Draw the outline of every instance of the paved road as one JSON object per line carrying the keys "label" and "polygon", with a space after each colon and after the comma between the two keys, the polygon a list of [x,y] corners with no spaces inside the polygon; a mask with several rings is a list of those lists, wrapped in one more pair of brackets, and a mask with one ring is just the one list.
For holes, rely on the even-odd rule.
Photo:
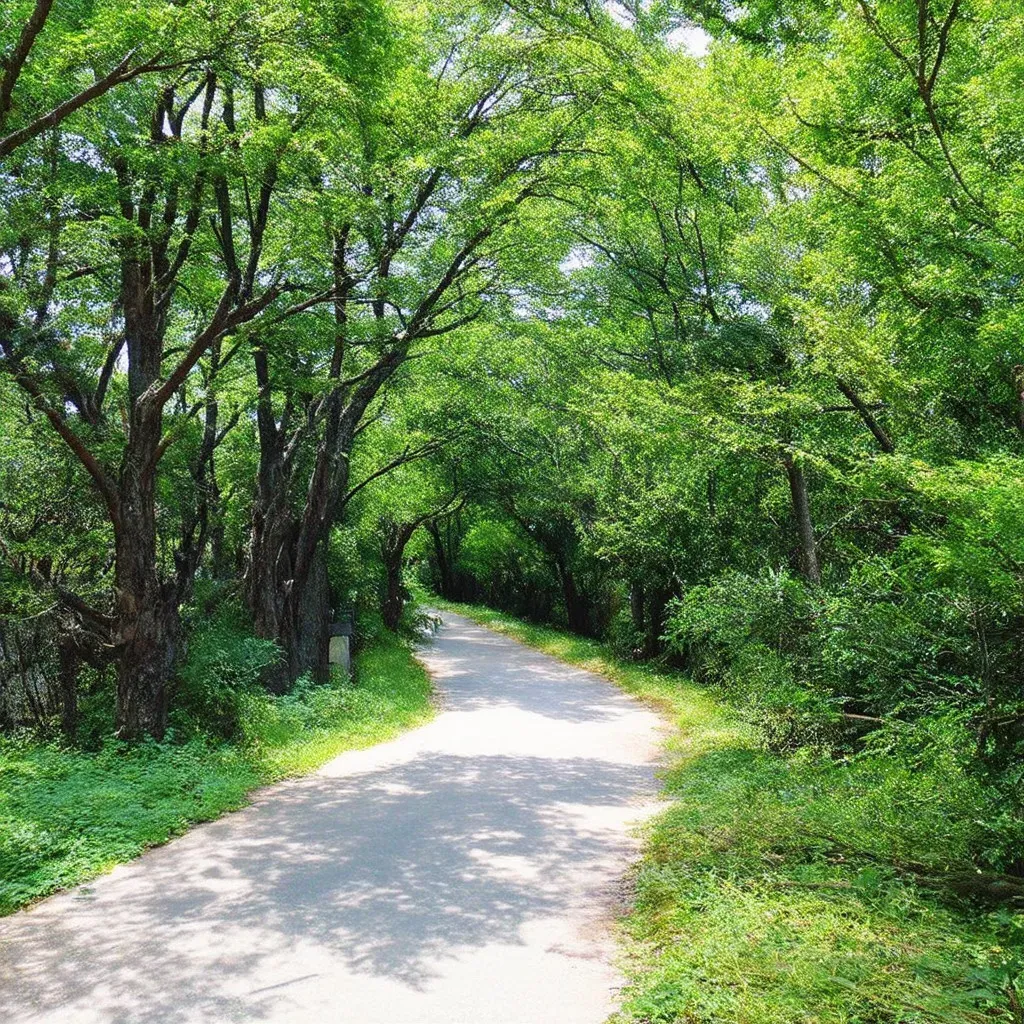
{"label": "paved road", "polygon": [[340,756],[313,776],[266,789],[244,810],[204,826],[73,893],[60,895],[0,922],[0,1018],[7,1024],[47,1021],[62,1024],[259,1021],[318,1024],[599,1024],[614,1006],[618,980],[609,928],[619,881],[635,849],[629,825],[652,807],[659,720],[609,684],[451,614],[423,656],[443,695],[443,711],[433,722],[390,743]]}

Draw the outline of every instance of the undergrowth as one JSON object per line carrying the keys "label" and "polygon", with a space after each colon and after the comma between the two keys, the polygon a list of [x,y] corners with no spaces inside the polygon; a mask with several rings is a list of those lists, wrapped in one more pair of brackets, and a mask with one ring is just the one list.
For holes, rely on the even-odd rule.
{"label": "undergrowth", "polygon": [[645,853],[637,869],[635,904],[623,922],[624,968],[629,981],[615,1024],[974,1024],[1021,1021],[1023,916],[955,901],[920,887],[900,866],[908,861],[938,866],[961,864],[968,825],[950,818],[946,793],[929,792],[942,778],[927,765],[886,764],[882,752],[864,759],[833,760],[808,749],[785,754],[767,751],[754,727],[713,693],[676,674],[617,659],[604,644],[523,622],[478,606],[453,605],[431,600],[575,665],[601,674],[665,714],[672,724],[663,783],[670,806],[645,828]]}
{"label": "undergrowth", "polygon": [[182,742],[126,744],[108,740],[98,751],[90,752],[28,740],[0,739],[0,914],[8,913],[42,896],[79,883],[185,831],[188,827],[244,805],[252,788],[309,772],[344,750],[372,745],[426,720],[431,714],[429,678],[404,641],[385,633],[357,658],[354,682],[339,679],[322,686],[300,684],[288,695],[244,694],[239,717],[239,735],[230,743],[194,733]]}

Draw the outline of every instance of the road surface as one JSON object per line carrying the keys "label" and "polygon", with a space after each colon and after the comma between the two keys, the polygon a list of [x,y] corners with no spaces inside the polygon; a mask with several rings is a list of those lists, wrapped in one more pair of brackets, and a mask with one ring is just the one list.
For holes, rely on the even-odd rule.
{"label": "road surface", "polygon": [[600,1024],[615,1005],[618,985],[610,925],[620,899],[621,879],[636,851],[630,825],[653,808],[659,720],[610,684],[456,616],[445,613],[443,627],[421,655],[439,686],[443,709],[434,721],[387,744],[342,755],[311,776],[262,790],[248,808],[198,828],[91,883],[0,921],[0,1017],[5,1023],[104,1024],[252,1021],[334,1024]]}

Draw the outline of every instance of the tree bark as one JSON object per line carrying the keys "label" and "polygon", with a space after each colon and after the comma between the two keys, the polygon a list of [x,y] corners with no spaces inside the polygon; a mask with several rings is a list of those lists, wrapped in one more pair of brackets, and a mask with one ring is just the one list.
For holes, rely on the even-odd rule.
{"label": "tree bark", "polygon": [[291,680],[307,673],[317,682],[325,682],[329,677],[328,651],[332,604],[326,560],[326,541],[318,546],[304,583],[294,604],[295,618],[292,634],[288,639],[287,648],[290,657],[289,671]]}
{"label": "tree bark", "polygon": [[644,657],[651,658],[657,656],[661,647],[661,638],[664,621],[665,611],[671,593],[661,586],[651,587],[648,597],[647,621],[645,634]]}
{"label": "tree bark", "polygon": [[402,559],[401,552],[397,552],[385,562],[386,575],[384,596],[382,603],[382,615],[385,626],[393,632],[397,631],[400,622],[405,600],[402,583]]}
{"label": "tree bark", "polygon": [[438,572],[441,596],[448,600],[456,600],[455,585],[453,571],[439,526],[436,522],[427,522],[426,528],[432,540]]}
{"label": "tree bark", "polygon": [[794,460],[791,453],[785,452],[782,458],[790,486],[793,510],[796,521],[799,540],[801,569],[805,578],[812,584],[820,583],[821,578],[814,527],[811,515],[806,479],[801,469]]}
{"label": "tree bark", "polygon": [[166,727],[168,701],[167,688],[180,650],[181,628],[174,585],[162,580],[158,569],[155,482],[155,460],[161,437],[162,411],[140,396],[157,375],[158,367],[140,375],[138,364],[130,375],[129,392],[140,397],[133,402],[128,441],[123,457],[118,488],[118,521],[115,527],[115,622],[112,641],[118,652],[116,730],[121,738],[136,738],[145,734],[161,738]]}
{"label": "tree bark", "polygon": [[584,595],[579,591],[573,574],[563,560],[558,559],[556,565],[566,609],[567,623],[570,631],[584,636],[590,635],[590,620],[588,604]]}
{"label": "tree bark", "polygon": [[406,594],[402,579],[402,573],[404,553],[407,544],[422,520],[418,520],[414,522],[383,524],[381,543],[381,549],[385,570],[385,584],[381,608],[384,624],[390,631],[397,631],[406,599]]}

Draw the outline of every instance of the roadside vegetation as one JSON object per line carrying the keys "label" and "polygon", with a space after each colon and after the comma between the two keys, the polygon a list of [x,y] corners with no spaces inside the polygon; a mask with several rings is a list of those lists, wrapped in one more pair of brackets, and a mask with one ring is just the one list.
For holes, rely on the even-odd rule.
{"label": "roadside vegetation", "polygon": [[645,830],[644,854],[636,874],[635,904],[622,924],[629,987],[616,1023],[655,1024],[683,1021],[844,1024],[855,1021],[963,1022],[1019,1021],[1024,989],[1024,929],[1020,916],[962,898],[945,883],[970,866],[969,812],[957,803],[960,794],[944,791],[928,763],[900,766],[877,750],[839,759],[807,747],[785,755],[767,750],[762,738],[719,690],[704,688],[666,667],[627,661],[600,642],[523,621],[480,605],[440,604],[565,661],[602,675],[664,714],[672,726],[667,741],[663,794],[671,803]]}
{"label": "roadside vegetation", "polygon": [[93,750],[58,742],[42,743],[30,735],[0,738],[0,915],[57,890],[73,886],[185,831],[189,827],[245,805],[252,789],[289,777],[307,774],[343,751],[379,743],[431,717],[430,681],[405,639],[379,630],[356,659],[352,679],[336,675],[325,685],[302,680],[287,694],[275,696],[260,688],[252,638],[220,628],[201,640],[203,683],[190,683],[192,708],[216,702],[224,731],[217,735],[198,730],[186,709],[163,740],[132,744],[107,737]]}

